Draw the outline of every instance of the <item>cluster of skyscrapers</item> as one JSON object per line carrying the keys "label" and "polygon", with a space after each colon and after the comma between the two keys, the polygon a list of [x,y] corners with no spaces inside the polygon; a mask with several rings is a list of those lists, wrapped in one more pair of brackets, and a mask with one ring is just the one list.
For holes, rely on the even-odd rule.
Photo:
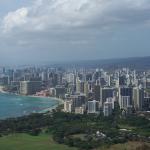
{"label": "cluster of skyscrapers", "polygon": [[137,111],[149,111],[150,109],[150,89],[149,91],[150,85],[150,79],[149,77],[150,73],[148,70],[147,72],[131,70],[127,68],[121,68],[123,69],[119,69],[111,71],[104,71],[103,69],[89,70],[84,70],[72,73],[68,73],[66,78],[69,84],[69,90],[71,89],[70,95],[68,95],[64,98],[66,99],[64,106],[64,111],[68,112],[83,113],[99,113],[103,112],[104,116],[108,116],[111,115],[117,104],[118,104],[123,114],[127,115]]}
{"label": "cluster of skyscrapers", "polygon": [[79,69],[70,68],[72,69],[64,68],[60,68],[40,67],[42,68],[28,67],[30,68],[14,69],[9,69],[1,68],[0,73],[0,84],[7,87],[7,90],[24,95],[42,94],[46,96],[54,96],[60,98],[64,100],[64,107],[63,111],[73,113],[77,113],[82,114],[87,113],[91,114],[96,113],[96,114],[103,113],[106,117],[112,114],[117,104],[124,114],[129,114],[133,112],[140,111],[150,111],[150,71],[138,71],[126,68],[117,69],[113,69],[105,71],[102,69],[85,69],[77,68]]}

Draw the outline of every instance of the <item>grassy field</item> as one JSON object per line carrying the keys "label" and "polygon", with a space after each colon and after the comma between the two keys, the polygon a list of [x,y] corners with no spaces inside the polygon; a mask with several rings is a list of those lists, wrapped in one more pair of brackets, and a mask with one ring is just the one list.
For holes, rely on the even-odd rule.
{"label": "grassy field", "polygon": [[[38,136],[32,136],[25,134],[14,134],[16,135],[11,135],[0,138],[0,150],[76,150],[78,149],[74,148],[63,145],[58,144],[54,142],[50,136],[45,134]],[[144,144],[140,142],[130,142],[123,144],[119,144],[113,145],[110,147],[103,147],[95,149],[96,150],[136,150],[136,148]],[[146,145],[150,146],[150,143],[146,143]],[[145,149],[148,150],[150,149]]]}
{"label": "grassy field", "polygon": [[16,135],[11,135],[0,138],[0,150],[76,150],[75,148],[71,148],[67,146],[58,144],[54,142],[50,136],[49,135],[45,135],[44,133],[44,135],[36,136],[32,136],[25,134],[14,134]]}

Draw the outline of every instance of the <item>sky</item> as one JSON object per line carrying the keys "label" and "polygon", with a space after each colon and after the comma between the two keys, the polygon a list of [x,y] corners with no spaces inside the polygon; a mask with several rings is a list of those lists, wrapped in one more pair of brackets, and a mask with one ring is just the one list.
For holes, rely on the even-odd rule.
{"label": "sky", "polygon": [[89,60],[96,59],[119,58],[129,57],[150,56],[150,0],[28,0],[0,0],[0,65],[9,64],[38,64],[46,62],[68,61]]}

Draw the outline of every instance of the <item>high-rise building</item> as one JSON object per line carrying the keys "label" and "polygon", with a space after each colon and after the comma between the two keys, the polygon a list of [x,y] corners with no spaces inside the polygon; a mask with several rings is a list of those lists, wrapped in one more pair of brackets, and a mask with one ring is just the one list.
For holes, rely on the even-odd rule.
{"label": "high-rise building", "polygon": [[100,85],[94,85],[93,91],[94,95],[94,98],[96,101],[100,101]]}
{"label": "high-rise building", "polygon": [[89,90],[89,86],[88,82],[85,82],[84,85],[84,93],[86,96],[87,98],[88,96]]}
{"label": "high-rise building", "polygon": [[127,81],[125,74],[124,76],[120,76],[119,79],[119,85],[121,86],[125,86]]}
{"label": "high-rise building", "polygon": [[64,86],[61,86],[59,85],[55,87],[56,93],[57,94],[54,96],[59,97],[63,98],[65,96],[65,92],[66,90]]}
{"label": "high-rise building", "polygon": [[66,75],[67,82],[70,83],[75,84],[75,75],[72,73],[70,73]]}
{"label": "high-rise building", "polygon": [[73,103],[73,107],[75,108],[76,107],[80,107],[86,103],[86,99],[85,95],[79,94],[81,95],[73,95],[70,97]]}
{"label": "high-rise building", "polygon": [[47,72],[43,72],[42,71],[41,76],[42,81],[47,81],[48,79],[48,73]]}
{"label": "high-rise building", "polygon": [[130,106],[131,108],[131,104],[130,99],[131,101],[130,96],[121,96],[120,105],[120,109],[122,109],[127,110]]}
{"label": "high-rise building", "polygon": [[150,97],[144,97],[143,108],[144,110],[149,111],[150,111]]}
{"label": "high-rise building", "polygon": [[0,85],[8,85],[10,82],[9,76],[2,76],[4,77],[0,77]]}
{"label": "high-rise building", "polygon": [[144,99],[144,89],[141,89],[137,87],[136,87],[134,88],[133,89],[133,101],[135,110],[140,110],[140,112],[143,108],[141,107],[143,107]]}
{"label": "high-rise building", "polygon": [[150,89],[150,78],[146,78],[146,88],[149,89]]}
{"label": "high-rise building", "polygon": [[72,95],[66,99],[68,99],[68,100],[64,102],[64,111],[67,112],[71,112],[80,113],[78,112],[82,113],[80,112],[85,111],[85,107],[86,101],[85,102],[86,98],[85,100],[85,95]]}
{"label": "high-rise building", "polygon": [[100,112],[99,101],[94,100],[92,101],[88,101],[88,112],[89,114],[94,113],[99,113]]}
{"label": "high-rise building", "polygon": [[128,105],[131,105],[129,106],[133,105],[133,88],[131,87],[120,87],[119,90],[119,104],[121,108],[122,104],[122,100],[125,98],[128,98]]}
{"label": "high-rise building", "polygon": [[82,81],[80,83],[80,93],[84,93],[85,83],[86,82]]}
{"label": "high-rise building", "polygon": [[36,94],[36,92],[40,91],[41,87],[41,81],[21,81],[20,84],[20,94],[25,95],[29,95]]}
{"label": "high-rise building", "polygon": [[112,102],[104,102],[104,106],[103,110],[104,116],[110,116],[112,114],[113,106]]}
{"label": "high-rise building", "polygon": [[78,76],[76,79],[76,93],[80,93],[81,85],[80,83],[82,82],[78,79],[80,78]]}
{"label": "high-rise building", "polygon": [[3,72],[2,72],[5,76],[6,71],[5,67],[3,67]]}
{"label": "high-rise building", "polygon": [[112,109],[116,108],[115,107],[115,103],[116,101],[115,97],[109,97],[111,98],[107,98],[106,101],[107,102],[112,103]]}
{"label": "high-rise building", "polygon": [[64,112],[70,112],[70,114],[73,110],[73,106],[72,101],[65,101],[64,104]]}
{"label": "high-rise building", "polygon": [[106,99],[111,97],[115,97],[114,96],[115,89],[114,88],[104,87],[105,88],[100,88],[100,105],[102,108],[105,101],[106,103]]}

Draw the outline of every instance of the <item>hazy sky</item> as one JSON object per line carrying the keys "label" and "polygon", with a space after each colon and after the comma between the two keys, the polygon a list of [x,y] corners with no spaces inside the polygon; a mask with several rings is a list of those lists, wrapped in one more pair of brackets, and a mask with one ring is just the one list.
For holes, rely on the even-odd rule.
{"label": "hazy sky", "polygon": [[52,61],[68,61],[73,60],[98,59],[120,57],[143,56],[150,55],[150,0],[27,0],[0,0],[0,64],[13,64],[36,63]]}

